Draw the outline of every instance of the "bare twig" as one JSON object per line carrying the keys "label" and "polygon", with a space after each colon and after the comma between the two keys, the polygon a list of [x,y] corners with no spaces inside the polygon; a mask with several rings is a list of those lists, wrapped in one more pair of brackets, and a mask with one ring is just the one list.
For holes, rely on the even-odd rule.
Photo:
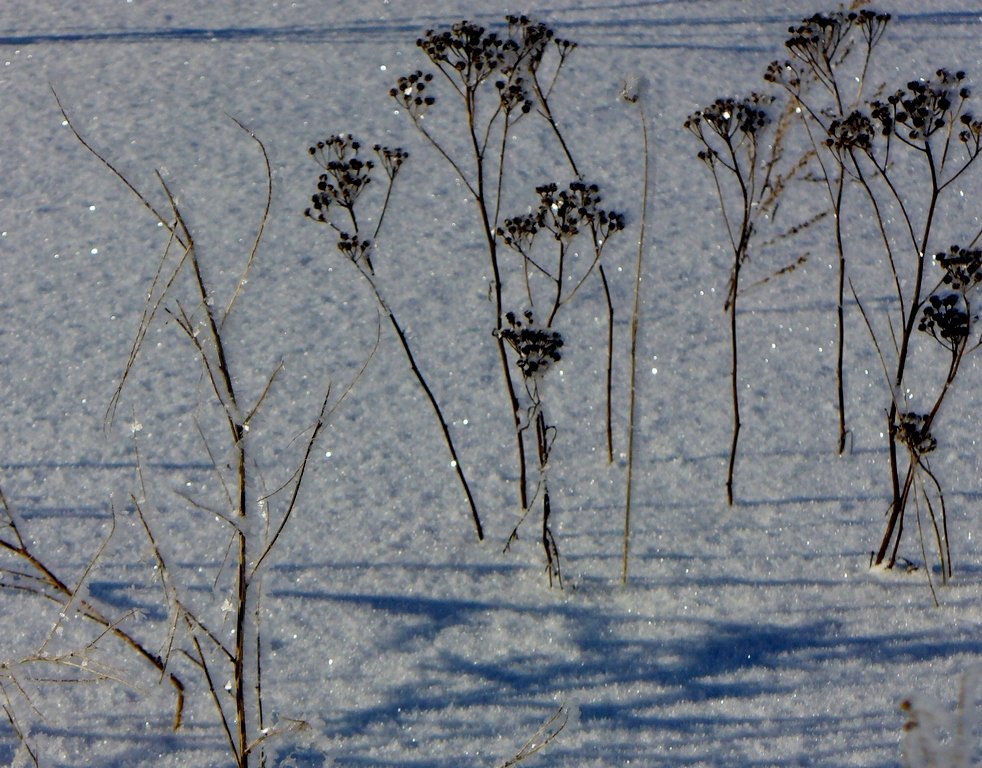
{"label": "bare twig", "polygon": [[498,768],[511,768],[539,752],[551,744],[559,735],[567,725],[569,716],[569,710],[565,705],[561,705],[554,713],[543,722],[535,732],[523,745],[514,756],[502,763]]}
{"label": "bare twig", "polygon": [[643,262],[646,245],[645,241],[650,177],[650,148],[646,113],[641,93],[636,87],[629,93],[626,85],[622,96],[638,106],[638,115],[642,136],[643,163],[640,226],[636,259],[634,300],[631,319],[630,375],[627,450],[627,471],[621,581],[626,585],[628,581],[628,577],[633,491],[633,477],[635,453],[635,441],[637,410],[637,353],[641,308],[641,286],[643,278]]}

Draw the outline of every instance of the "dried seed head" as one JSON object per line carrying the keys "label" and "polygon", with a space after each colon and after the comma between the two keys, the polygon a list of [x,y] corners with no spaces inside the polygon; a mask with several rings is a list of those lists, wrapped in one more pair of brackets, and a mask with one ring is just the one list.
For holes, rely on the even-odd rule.
{"label": "dried seed head", "polygon": [[961,120],[961,111],[970,94],[970,89],[960,85],[966,74],[960,71],[953,74],[945,69],[938,69],[932,79],[909,81],[904,89],[896,91],[884,101],[873,101],[872,106],[872,118],[880,122],[884,135],[904,130],[904,137],[910,141],[925,142],[936,132]]}
{"label": "dried seed head", "polygon": [[946,271],[942,281],[946,286],[953,290],[966,293],[982,282],[982,249],[967,249],[957,245],[952,245],[947,253],[940,253],[935,255],[935,261]]}
{"label": "dried seed head", "polygon": [[433,78],[432,73],[426,73],[419,70],[398,78],[396,87],[389,90],[389,95],[405,108],[414,118],[423,114],[436,100],[430,91],[429,86]]}
{"label": "dried seed head", "polygon": [[508,312],[505,317],[508,325],[496,331],[495,334],[511,346],[517,355],[516,364],[526,380],[540,377],[555,363],[561,360],[561,349],[564,343],[560,334],[554,330],[536,327],[532,310],[527,310],[523,313],[524,321],[520,319],[512,312]]}
{"label": "dried seed head", "polygon": [[910,412],[900,414],[900,429],[898,433],[898,438],[905,445],[917,456],[932,452],[937,446],[937,440],[931,435],[927,415]]}
{"label": "dried seed head", "polygon": [[875,131],[872,121],[867,115],[857,110],[842,120],[833,120],[828,129],[828,136],[825,142],[828,147],[840,155],[854,149],[868,153],[872,152],[872,144]]}

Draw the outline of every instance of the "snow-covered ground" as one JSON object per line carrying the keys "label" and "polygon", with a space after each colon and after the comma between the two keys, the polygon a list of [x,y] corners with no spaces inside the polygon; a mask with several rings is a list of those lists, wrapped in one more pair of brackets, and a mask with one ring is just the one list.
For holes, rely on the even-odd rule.
{"label": "snow-covered ground", "polygon": [[[239,388],[254,400],[279,360],[285,365],[248,439],[270,490],[289,480],[329,382],[337,399],[372,352],[378,327],[375,299],[324,228],[302,217],[319,174],[306,148],[338,131],[410,150],[379,242],[378,277],[451,424],[488,536],[479,544],[433,416],[390,327],[383,324],[378,350],[319,438],[295,515],[273,553],[263,583],[264,696],[269,722],[305,721],[309,727],[269,744],[283,766],[495,766],[507,759],[562,704],[572,711],[566,730],[532,764],[556,766],[895,766],[901,762],[902,699],[925,694],[953,710],[962,674],[982,664],[981,370],[970,356],[942,416],[933,466],[946,486],[955,574],[933,604],[912,522],[902,549],[916,570],[870,571],[889,499],[882,371],[855,304],[847,309],[846,386],[853,449],[836,455],[834,257],[828,226],[767,263],[750,263],[751,283],[809,251],[806,265],[746,294],[741,313],[744,424],[733,509],[723,497],[730,433],[728,336],[723,306],[730,258],[713,186],[683,120],[718,96],[761,90],[764,66],[783,54],[787,27],[825,4],[692,0],[517,6],[502,2],[249,2],[8,0],[0,11],[0,485],[43,560],[74,584],[117,525],[81,592],[159,653],[168,640],[168,604],[133,500],[139,498],[181,595],[220,613],[228,535],[188,499],[215,502],[213,465],[201,443],[215,417],[193,350],[172,319],[154,322],[110,427],[103,420],[135,337],[167,234],[63,123],[52,88],[87,141],[164,208],[156,168],[179,200],[210,278],[227,297],[255,236],[266,192],[262,156],[231,115],[265,142],[273,170],[272,210],[250,280],[226,330]],[[508,553],[501,552],[516,519],[514,446],[491,330],[487,257],[468,193],[387,95],[398,77],[428,64],[414,43],[424,30],[466,18],[490,24],[525,11],[579,43],[555,95],[558,117],[586,172],[629,225],[604,255],[616,307],[615,462],[608,466],[603,438],[605,306],[594,283],[560,321],[567,354],[547,384],[551,419],[558,427],[549,478],[566,589],[548,589],[532,520]],[[184,726],[172,732],[173,689],[109,637],[87,652],[93,666],[108,665],[117,681],[52,683],[37,678],[90,676],[51,659],[96,639],[100,629],[18,589],[0,589],[0,676],[7,706],[44,766],[216,766],[229,764],[226,741],[204,682],[186,653],[171,656],[188,689]],[[895,89],[944,65],[982,83],[981,13],[963,0],[896,1],[878,7],[895,14],[871,79]],[[620,585],[630,307],[642,177],[637,113],[617,95],[630,72],[647,76],[654,170],[643,297],[631,579]],[[875,233],[855,242],[850,277],[875,314],[888,307],[890,286]],[[937,250],[971,238],[979,227],[978,204],[936,239]],[[28,760],[13,726],[0,717],[0,763]],[[515,184],[508,211],[520,213],[535,197]],[[974,169],[960,190],[977,202],[982,170]],[[797,194],[782,215],[804,212],[809,194]],[[534,158],[541,147],[519,136],[515,151]]]}

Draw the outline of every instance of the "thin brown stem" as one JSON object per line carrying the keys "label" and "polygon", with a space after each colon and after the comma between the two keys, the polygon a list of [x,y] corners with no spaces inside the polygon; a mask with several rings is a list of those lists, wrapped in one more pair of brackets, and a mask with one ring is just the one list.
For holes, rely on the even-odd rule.
{"label": "thin brown stem", "polygon": [[[632,101],[638,104],[639,119],[642,135],[643,164],[640,227],[636,260],[634,293],[631,319],[629,393],[627,450],[627,469],[621,580],[624,585],[628,584],[635,450],[635,442],[637,419],[637,353],[641,311],[641,287],[643,279],[643,261],[646,244],[646,229],[650,175],[650,148],[646,113],[643,104],[639,103],[639,96],[635,95]],[[610,401],[608,380],[608,408]],[[610,320],[612,328],[613,316],[611,312]],[[604,277],[602,265],[600,275]],[[603,283],[606,289],[606,278]]]}

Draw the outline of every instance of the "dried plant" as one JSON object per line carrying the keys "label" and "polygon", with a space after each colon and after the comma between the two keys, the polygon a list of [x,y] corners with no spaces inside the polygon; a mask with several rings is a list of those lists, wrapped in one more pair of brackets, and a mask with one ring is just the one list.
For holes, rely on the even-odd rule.
{"label": "dried plant", "polygon": [[643,275],[643,265],[646,246],[646,229],[651,171],[648,120],[645,108],[645,92],[647,84],[642,78],[632,76],[625,80],[620,97],[637,108],[642,141],[643,161],[640,224],[636,260],[633,305],[631,317],[629,403],[628,413],[627,460],[627,475],[625,485],[625,505],[621,581],[626,585],[628,581],[634,470],[637,403],[637,351],[641,311],[641,290]]}
{"label": "dried plant", "polygon": [[564,703],[542,723],[533,734],[512,757],[501,764],[498,768],[512,768],[546,748],[558,737],[568,724],[570,717],[570,709]]}
{"label": "dried plant", "polygon": [[[515,352],[515,363],[522,377],[528,401],[522,432],[531,431],[535,437],[536,454],[538,461],[538,482],[534,496],[542,498],[542,516],[540,541],[545,555],[546,571],[550,586],[555,583],[562,586],[559,552],[551,526],[552,505],[548,481],[549,459],[556,433],[556,427],[547,422],[544,407],[542,385],[546,373],[561,359],[562,337],[558,332],[536,325],[532,311],[527,309],[522,319],[510,312],[506,314],[507,325],[496,333]],[[525,514],[511,532],[505,547],[506,551],[518,537],[518,530],[528,513],[527,509]]]}
{"label": "dried plant", "polygon": [[[772,62],[765,73],[765,80],[778,84],[785,89],[804,129],[819,169],[818,175],[827,194],[831,212],[838,266],[836,313],[837,346],[836,381],[838,416],[838,453],[845,452],[848,433],[846,418],[843,365],[845,344],[844,301],[847,276],[844,231],[845,194],[849,175],[845,154],[849,147],[849,137],[832,128],[841,126],[862,101],[867,84],[867,73],[876,47],[883,37],[891,15],[867,9],[816,13],[789,28],[785,45],[792,59]],[[856,84],[853,92],[847,92],[849,84]]]}
{"label": "dried plant", "polygon": [[[444,159],[462,182],[475,205],[491,271],[490,295],[494,308],[493,336],[496,340],[506,399],[515,428],[518,463],[518,497],[522,515],[528,511],[528,459],[520,391],[508,359],[505,304],[514,301],[516,285],[524,288],[528,303],[551,326],[560,310],[592,275],[598,274],[608,306],[608,372],[612,360],[613,306],[600,258],[606,233],[622,227],[623,220],[600,221],[598,188],[585,182],[553,110],[553,91],[576,44],[557,36],[552,29],[525,16],[511,15],[501,33],[466,20],[443,29],[429,29],[416,43],[435,71],[416,70],[400,78],[390,94],[428,144]],[[516,125],[525,120],[536,121],[551,136],[557,157],[570,168],[575,179],[569,186],[547,185],[538,186],[539,205],[529,214],[503,219],[503,210],[511,204],[504,193],[509,169],[525,164],[510,141]],[[580,274],[572,275],[565,245],[576,233],[593,237],[593,256]],[[538,231],[549,230],[560,250],[557,258],[545,264],[530,253],[533,239]],[[443,115],[459,118],[465,150],[452,134],[438,131],[427,118],[438,108]],[[515,281],[503,272],[502,245],[520,252],[522,273]],[[536,276],[550,284],[553,292],[547,308],[535,307],[533,293]],[[611,399],[608,373],[607,433],[608,458],[612,460]],[[537,274],[530,281],[529,269]]]}
{"label": "dried plant", "polygon": [[[848,165],[850,173],[865,192],[878,225],[896,293],[896,301],[888,330],[892,342],[889,351],[867,315],[865,319],[882,358],[893,352],[883,363],[891,391],[887,417],[891,499],[885,531],[874,557],[874,564],[891,568],[896,562],[904,527],[904,516],[913,490],[924,503],[933,521],[936,516],[926,489],[935,490],[945,519],[941,486],[925,459],[926,447],[934,448],[934,437],[927,441],[966,352],[975,348],[972,301],[976,282],[976,245],[982,233],[977,233],[967,246],[956,246],[933,257],[944,273],[933,287],[927,272],[929,255],[936,250],[938,221],[958,226],[956,204],[947,207],[945,193],[974,166],[982,150],[982,123],[966,109],[972,94],[964,73],[940,69],[930,78],[912,81],[889,96],[830,124],[828,144]],[[917,332],[924,333],[945,350],[944,379],[930,408],[915,409],[909,401],[908,364],[915,351]],[[949,555],[939,536],[938,547],[944,579],[951,570]],[[887,227],[891,217],[901,222],[900,229]],[[899,261],[905,250],[909,255],[907,263]]]}
{"label": "dried plant", "polygon": [[[0,562],[0,589],[28,595],[58,605],[58,614],[49,633],[38,649],[14,664],[7,662],[0,664],[0,691],[4,713],[33,763],[38,764],[37,749],[28,736],[28,727],[21,722],[15,698],[23,700],[32,712],[37,713],[37,708],[22,681],[22,674],[33,682],[40,678],[23,670],[30,666],[57,666],[70,669],[71,674],[62,678],[43,676],[47,682],[71,682],[78,679],[109,680],[126,683],[119,674],[88,661],[88,650],[108,639],[115,639],[138,659],[149,666],[173,687],[176,699],[172,727],[176,730],[182,726],[185,700],[185,683],[170,667],[168,658],[154,650],[127,627],[129,613],[114,616],[108,608],[100,606],[87,590],[88,576],[102,558],[115,530],[115,514],[110,532],[93,555],[80,577],[70,580],[58,573],[40,548],[40,542],[27,534],[27,524],[9,503],[0,488],[0,551],[5,555]],[[98,629],[98,633],[85,650],[66,654],[53,652],[48,649],[63,622],[78,616]]]}
{"label": "dried plant", "polygon": [[755,93],[743,99],[723,98],[689,116],[684,125],[701,144],[697,157],[704,162],[712,174],[733,258],[724,308],[729,314],[731,358],[731,391],[733,415],[733,427],[726,483],[726,499],[730,506],[734,500],[734,473],[741,427],[738,364],[737,308],[742,270],[750,257],[751,243],[757,229],[757,221],[763,209],[759,204],[766,189],[765,181],[768,165],[763,135],[771,121],[768,109],[772,101],[769,97]]}
{"label": "dried plant", "polygon": [[[85,140],[62,108],[64,120],[82,144],[128,188],[168,235],[131,350],[106,416],[111,422],[136,364],[143,355],[147,334],[159,317],[168,317],[186,339],[199,363],[205,396],[197,406],[215,416],[209,427],[196,420],[203,450],[214,467],[216,505],[185,496],[191,514],[206,510],[219,528],[202,531],[215,537],[215,547],[228,553],[214,576],[214,592],[220,604],[196,608],[185,603],[174,585],[182,576],[174,564],[165,559],[158,538],[142,507],[144,494],[131,500],[150,545],[171,618],[166,657],[157,661],[162,672],[167,671],[167,660],[177,649],[197,666],[204,686],[214,704],[234,764],[239,768],[266,764],[266,742],[292,728],[270,723],[265,711],[263,685],[262,598],[264,569],[295,513],[313,448],[331,412],[350,391],[350,386],[336,399],[328,385],[313,423],[309,425],[301,457],[282,484],[269,491],[250,428],[261,413],[284,365],[275,364],[258,392],[246,395],[242,384],[250,375],[246,361],[228,354],[233,326],[227,322],[241,297],[260,247],[272,200],[272,175],[265,146],[253,133],[235,121],[260,150],[265,168],[266,198],[255,239],[226,302],[221,301],[221,291],[205,268],[191,229],[167,182],[157,173],[166,208],[157,206]],[[346,201],[354,206],[356,192]]]}
{"label": "dried plant", "polygon": [[[455,470],[466,496],[478,539],[483,540],[483,529],[473,496],[442,410],[416,359],[402,325],[381,292],[371,257],[388,208],[396,176],[408,156],[406,150],[376,145],[372,148],[378,160],[364,160],[359,154],[362,144],[351,136],[333,135],[309,148],[309,154],[322,169],[310,207],[304,212],[308,218],[331,227],[336,233],[338,250],[354,265],[370,287],[380,309],[395,331],[415,377],[427,397],[439,424]],[[359,199],[372,182],[377,167],[381,168],[385,176],[386,186],[374,230],[368,237],[364,235],[359,225],[358,208]]]}

